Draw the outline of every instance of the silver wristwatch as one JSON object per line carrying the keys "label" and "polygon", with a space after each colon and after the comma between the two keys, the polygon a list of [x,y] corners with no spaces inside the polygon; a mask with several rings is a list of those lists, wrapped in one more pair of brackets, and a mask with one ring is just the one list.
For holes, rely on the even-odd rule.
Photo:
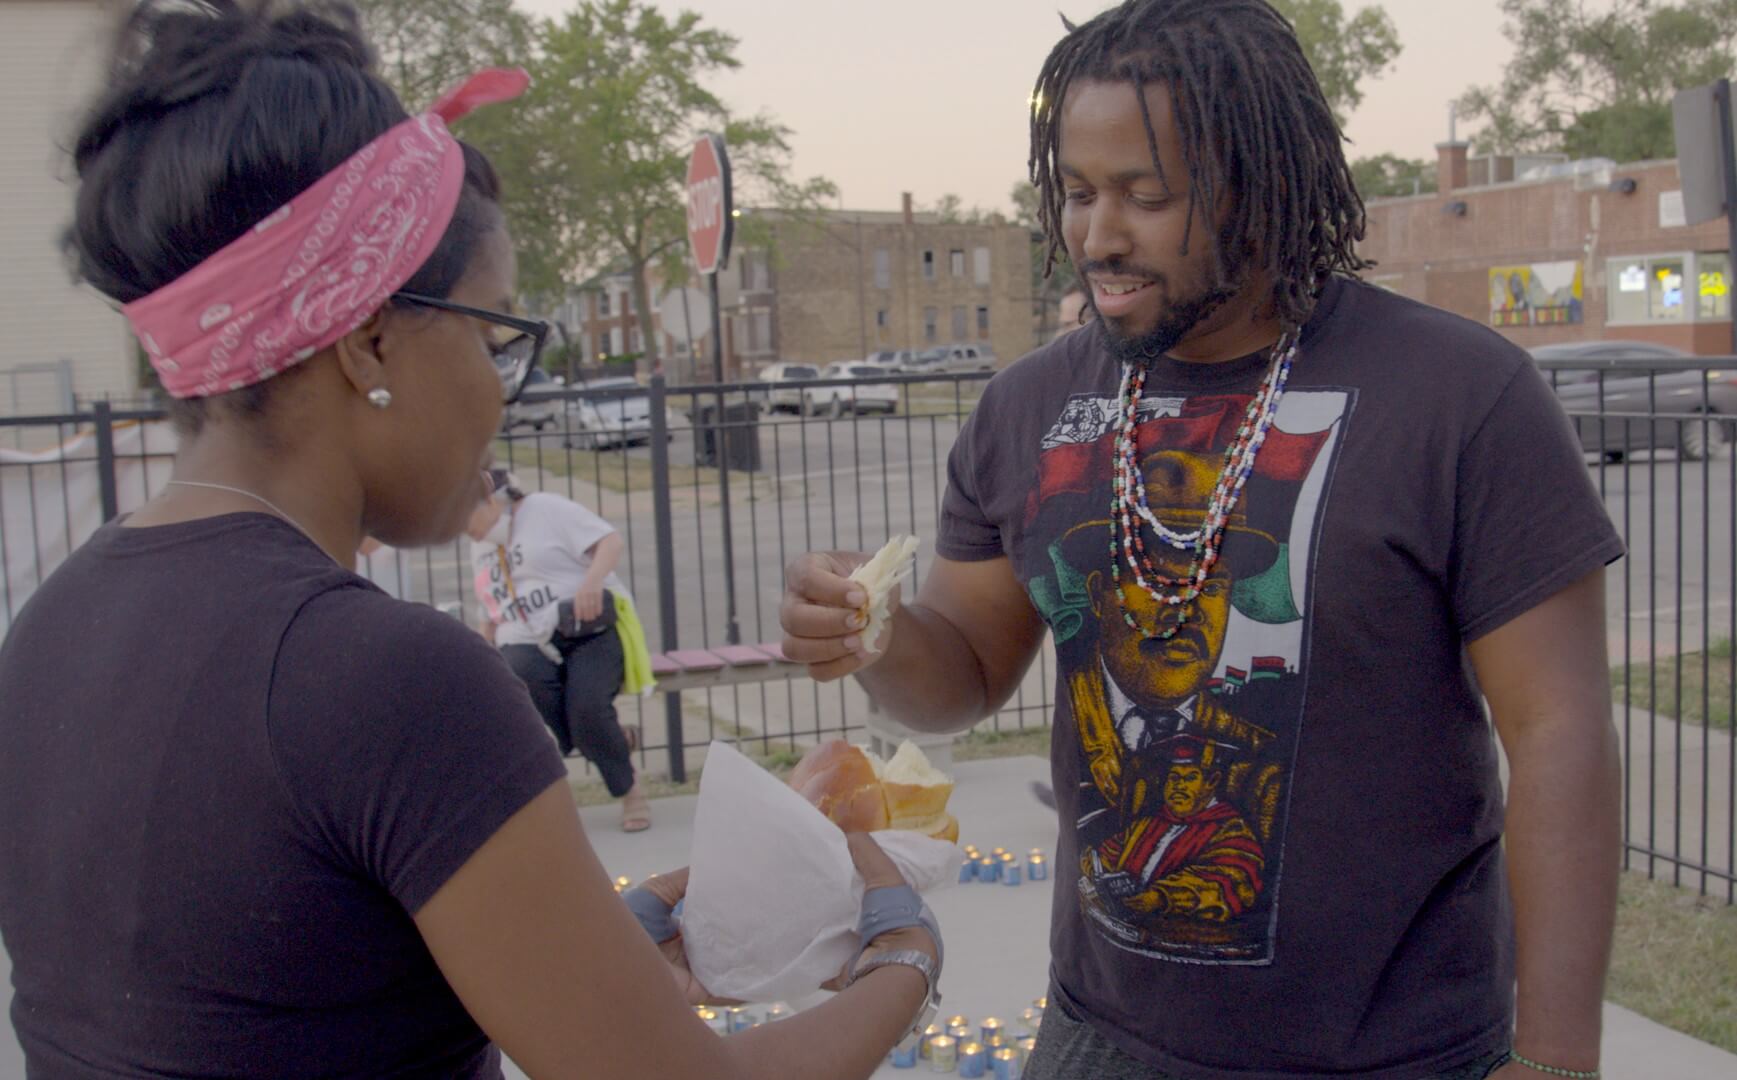
{"label": "silver wristwatch", "polygon": [[913,967],[923,974],[927,985],[927,995],[911,1029],[901,1037],[901,1042],[913,1035],[920,1035],[932,1022],[938,1011],[941,995],[938,989],[938,969],[934,960],[925,952],[915,949],[905,949],[871,954],[864,953],[852,968],[845,986],[847,987],[872,970],[891,965],[904,965]]}

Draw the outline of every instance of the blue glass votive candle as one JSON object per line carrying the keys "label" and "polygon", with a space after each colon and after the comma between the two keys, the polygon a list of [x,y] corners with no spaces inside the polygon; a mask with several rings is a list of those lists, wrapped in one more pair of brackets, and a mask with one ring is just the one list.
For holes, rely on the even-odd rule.
{"label": "blue glass votive candle", "polygon": [[992,857],[986,856],[979,860],[977,868],[977,880],[986,883],[997,883],[1000,878],[1000,863]]}
{"label": "blue glass votive candle", "polygon": [[977,875],[977,862],[968,856],[962,864],[960,870],[958,880],[959,884],[966,884],[975,880]]}
{"label": "blue glass votive candle", "polygon": [[976,1080],[987,1076],[989,1065],[988,1051],[981,1043],[973,1041],[964,1044],[959,1048],[958,1063],[958,1075],[967,1080]]}
{"label": "blue glass votive candle", "polygon": [[1003,1047],[994,1052],[992,1061],[994,1080],[1021,1080],[1023,1072],[1023,1064],[1017,1050],[1009,1047]]}
{"label": "blue glass votive candle", "polygon": [[890,1056],[891,1066],[896,1069],[914,1069],[917,1065],[919,1058],[919,1044],[922,1040],[912,1037],[894,1048]]}
{"label": "blue glass votive candle", "polygon": [[1022,871],[1020,863],[1016,860],[1010,857],[1002,863],[1001,870],[1002,885],[1011,886],[1019,886],[1022,882]]}
{"label": "blue glass votive candle", "polygon": [[1030,881],[1036,882],[1046,880],[1050,877],[1048,864],[1043,855],[1039,852],[1034,851],[1029,858],[1027,866],[1027,875]]}

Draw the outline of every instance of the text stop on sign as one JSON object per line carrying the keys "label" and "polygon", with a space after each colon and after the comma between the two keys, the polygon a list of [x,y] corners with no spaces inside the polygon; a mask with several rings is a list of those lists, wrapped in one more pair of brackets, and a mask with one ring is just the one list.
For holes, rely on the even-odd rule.
{"label": "text stop on sign", "polygon": [[690,157],[686,181],[687,199],[686,214],[688,235],[697,269],[704,274],[714,274],[727,262],[733,229],[731,178],[728,159],[721,137],[708,134],[697,140]]}

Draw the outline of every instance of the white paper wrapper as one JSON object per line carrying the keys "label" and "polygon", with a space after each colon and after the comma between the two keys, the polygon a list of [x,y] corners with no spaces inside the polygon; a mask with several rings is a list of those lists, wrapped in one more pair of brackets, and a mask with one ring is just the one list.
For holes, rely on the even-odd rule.
{"label": "white paper wrapper", "polygon": [[[853,866],[844,833],[791,788],[729,746],[714,742],[709,750],[701,782],[682,927],[688,961],[698,981],[716,996],[759,1002],[799,998],[837,975],[859,946],[855,932],[865,885]],[[956,884],[964,853],[957,846],[907,831],[882,831],[873,836],[919,893]]]}

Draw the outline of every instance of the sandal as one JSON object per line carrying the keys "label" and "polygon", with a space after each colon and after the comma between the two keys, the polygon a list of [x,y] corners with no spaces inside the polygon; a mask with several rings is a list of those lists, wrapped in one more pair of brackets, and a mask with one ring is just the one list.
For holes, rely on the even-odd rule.
{"label": "sandal", "polygon": [[634,833],[648,830],[652,824],[649,802],[637,782],[622,799],[622,813],[621,828],[623,832]]}

